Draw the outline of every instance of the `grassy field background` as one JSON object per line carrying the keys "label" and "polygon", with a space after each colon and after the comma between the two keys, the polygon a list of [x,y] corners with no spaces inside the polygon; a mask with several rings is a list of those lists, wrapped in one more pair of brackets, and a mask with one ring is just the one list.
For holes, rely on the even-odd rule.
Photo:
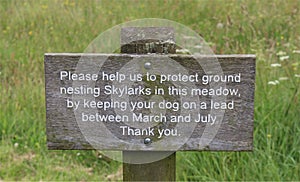
{"label": "grassy field background", "polygon": [[0,108],[0,180],[76,180],[80,181],[97,180],[122,180],[121,168],[122,164],[105,158],[98,151],[48,151],[46,147],[45,122],[45,105],[43,56],[45,52],[83,52],[89,43],[100,33],[117,24],[131,20],[148,17],[169,19],[184,24],[199,33],[211,46],[216,54],[239,54],[248,53],[255,54],[257,59],[255,103],[255,117],[254,148],[253,152],[177,152],[177,180],[289,180],[300,181],[300,175],[300,54],[300,1],[216,1],[162,1],[158,0],[148,1],[83,1],[55,0],[50,1],[20,0],[0,0],[0,95],[1,99]]}

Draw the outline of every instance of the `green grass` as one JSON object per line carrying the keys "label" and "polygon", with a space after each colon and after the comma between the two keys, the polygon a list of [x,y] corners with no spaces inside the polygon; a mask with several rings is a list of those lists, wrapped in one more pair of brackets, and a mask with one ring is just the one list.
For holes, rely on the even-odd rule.
{"label": "green grass", "polygon": [[[162,1],[70,1],[66,0],[40,1],[33,1],[4,0],[0,2],[0,98],[0,180],[107,180],[106,176],[120,171],[121,163],[100,159],[97,151],[48,151],[46,147],[45,124],[45,111],[43,57],[45,52],[83,52],[89,43],[100,33],[113,26],[123,22],[140,18],[166,18],[184,24],[197,32],[209,43],[216,54],[238,54],[249,53],[256,54],[257,59],[255,103],[255,117],[254,148],[253,152],[178,152],[177,159],[177,180],[282,180],[300,181],[300,93],[299,89],[300,79],[294,75],[300,75],[300,55],[296,50],[300,51],[300,1],[293,0],[287,1]],[[280,80],[278,85],[269,85],[269,81],[279,80],[280,77],[287,77],[289,80]],[[280,63],[281,67],[270,67],[271,63]],[[112,180],[121,180],[120,175],[115,175]],[[287,60],[280,61],[284,56],[289,56]],[[222,24],[223,28],[217,28],[218,23]]]}

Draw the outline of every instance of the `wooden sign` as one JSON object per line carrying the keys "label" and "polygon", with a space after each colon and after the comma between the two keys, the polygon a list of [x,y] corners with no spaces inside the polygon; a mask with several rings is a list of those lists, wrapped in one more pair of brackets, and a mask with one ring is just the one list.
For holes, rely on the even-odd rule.
{"label": "wooden sign", "polygon": [[[62,54],[50,53],[45,55],[46,107],[47,131],[47,143],[49,149],[91,149],[131,151],[167,151],[188,150],[235,151],[252,150],[253,140],[254,87],[255,81],[255,55],[229,55],[207,56],[175,55],[141,55],[119,54]],[[208,65],[210,60],[217,60],[217,64]],[[217,71],[216,66],[221,69],[222,73]]]}

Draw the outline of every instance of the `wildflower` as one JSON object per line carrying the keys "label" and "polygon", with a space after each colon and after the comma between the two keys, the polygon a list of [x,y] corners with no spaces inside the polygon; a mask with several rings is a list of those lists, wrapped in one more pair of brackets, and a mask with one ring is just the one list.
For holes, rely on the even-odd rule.
{"label": "wildflower", "polygon": [[268,84],[269,85],[275,85],[279,84],[279,81],[277,80],[273,81],[269,81]]}
{"label": "wildflower", "polygon": [[271,134],[267,134],[267,138],[271,138],[273,136]]}
{"label": "wildflower", "polygon": [[271,85],[275,85],[277,84],[273,81],[269,81],[268,84]]}
{"label": "wildflower", "polygon": [[33,32],[31,30],[30,32],[29,30],[28,35],[31,36]]}
{"label": "wildflower", "polygon": [[67,6],[69,5],[69,0],[65,0],[64,5]]}
{"label": "wildflower", "polygon": [[80,156],[80,155],[79,151],[76,155],[79,156]]}
{"label": "wildflower", "polygon": [[271,67],[281,67],[281,64],[277,63],[273,63],[275,64],[271,64]]}
{"label": "wildflower", "polygon": [[286,55],[286,52],[282,51],[280,51],[275,55],[279,56],[283,56]]}
{"label": "wildflower", "polygon": [[216,27],[219,29],[221,29],[225,26],[223,24],[219,22]]}
{"label": "wildflower", "polygon": [[300,54],[300,50],[293,50],[293,54],[294,53]]}
{"label": "wildflower", "polygon": [[41,8],[45,10],[49,8],[48,7],[47,5],[42,5]]}
{"label": "wildflower", "polygon": [[295,74],[295,76],[296,78],[300,78],[300,74]]}
{"label": "wildflower", "polygon": [[20,145],[18,143],[14,143],[14,147],[16,148]]}
{"label": "wildflower", "polygon": [[288,77],[279,77],[279,81],[288,80]]}
{"label": "wildflower", "polygon": [[279,58],[281,62],[282,61],[289,59],[289,56],[282,56]]}

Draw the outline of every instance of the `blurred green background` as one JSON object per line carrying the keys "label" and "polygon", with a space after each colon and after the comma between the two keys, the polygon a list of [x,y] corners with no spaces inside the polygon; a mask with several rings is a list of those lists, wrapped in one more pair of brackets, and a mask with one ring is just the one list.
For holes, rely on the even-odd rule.
{"label": "blurred green background", "polygon": [[175,21],[185,25],[199,33],[209,44],[216,54],[255,54],[257,58],[256,78],[254,148],[253,152],[177,152],[177,180],[197,181],[202,180],[300,180],[300,100],[299,96],[300,72],[300,1],[293,0],[263,1],[192,1],[176,0],[172,1],[164,0],[139,1],[135,0],[123,1],[86,1],[54,0],[50,1],[42,0],[0,0],[0,95],[1,99],[0,112],[0,180],[74,180],[78,181],[99,180],[122,180],[122,164],[108,159],[96,151],[48,151],[46,146],[45,123],[45,102],[43,57],[45,52],[83,52],[87,45],[102,32],[117,24],[141,18],[163,18]]}

